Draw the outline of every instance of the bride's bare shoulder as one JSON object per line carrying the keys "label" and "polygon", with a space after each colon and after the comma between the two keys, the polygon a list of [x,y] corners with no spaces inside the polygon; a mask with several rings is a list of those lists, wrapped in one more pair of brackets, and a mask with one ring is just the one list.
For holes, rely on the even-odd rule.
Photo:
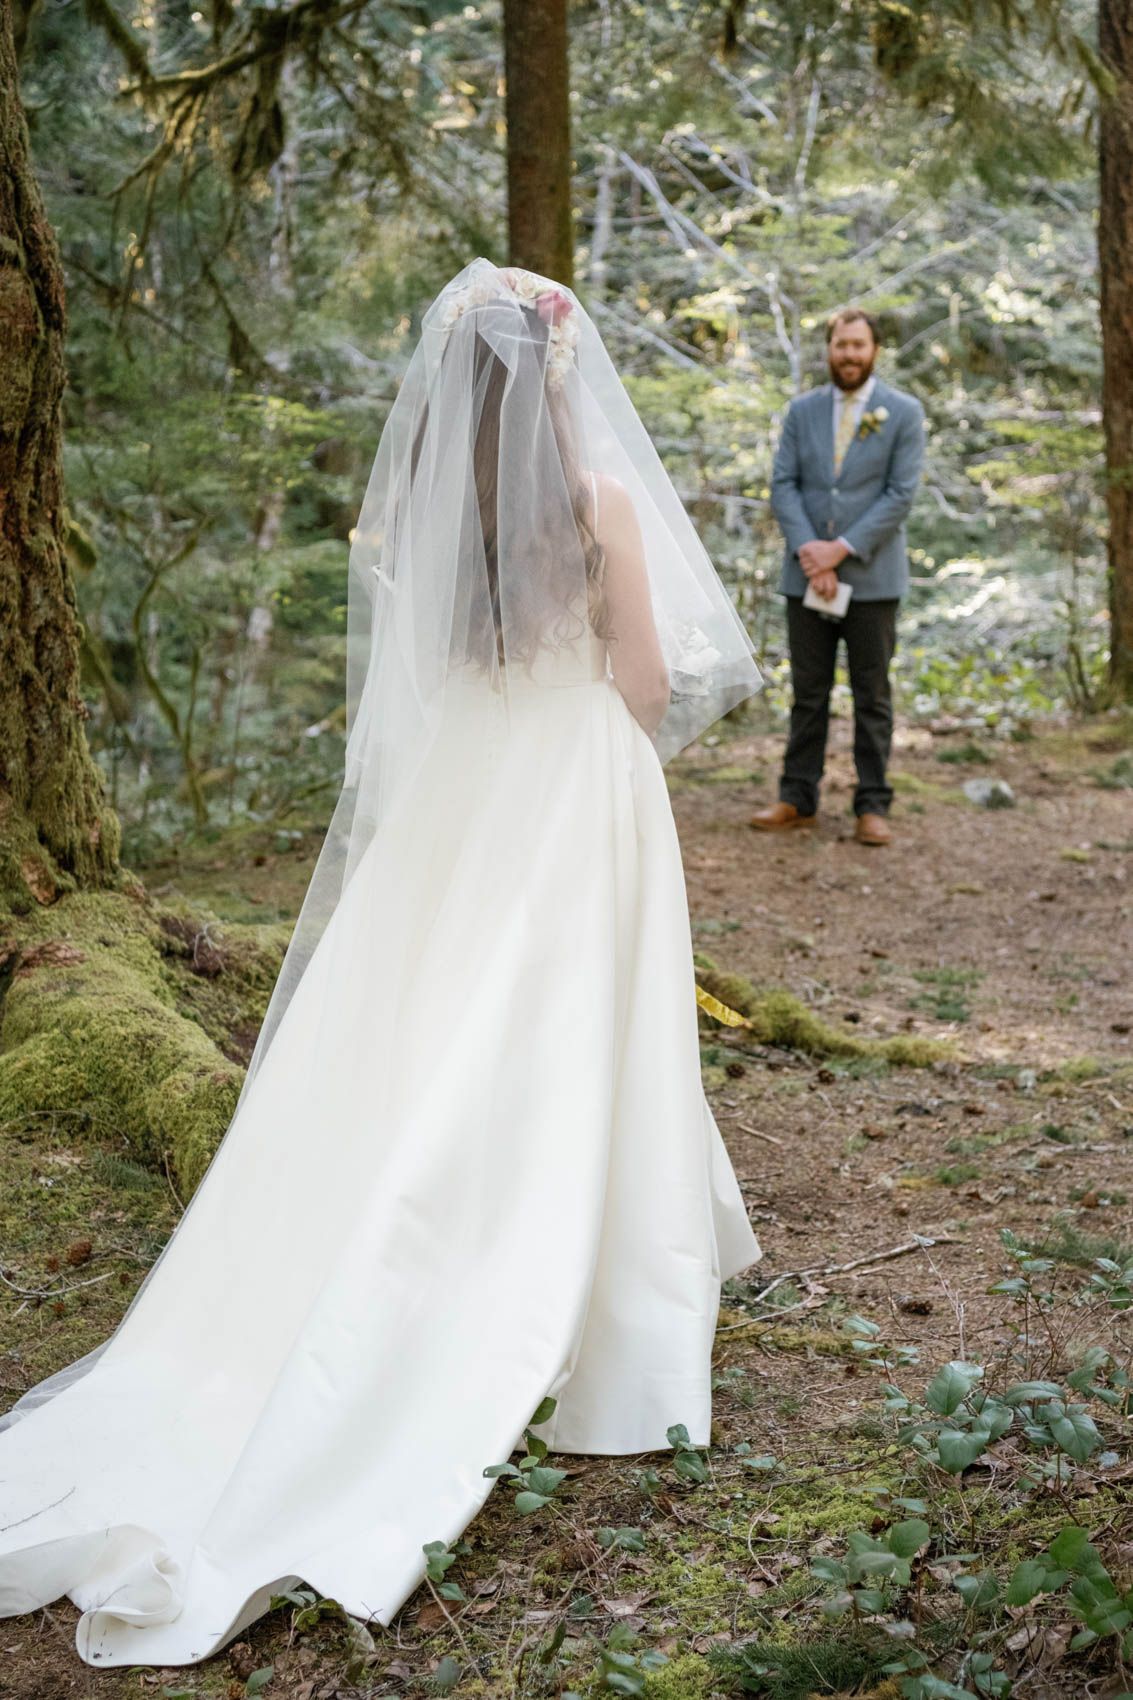
{"label": "bride's bare shoulder", "polygon": [[[630,523],[634,512],[632,499],[624,484],[616,477],[609,473],[595,471],[592,475],[597,492],[597,530],[599,535],[612,530],[620,530]],[[595,516],[592,511],[591,518],[593,523]]]}

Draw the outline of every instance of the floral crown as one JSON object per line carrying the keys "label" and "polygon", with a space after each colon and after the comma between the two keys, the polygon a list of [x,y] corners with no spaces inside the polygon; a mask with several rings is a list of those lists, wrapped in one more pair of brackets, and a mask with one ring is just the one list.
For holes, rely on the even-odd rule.
{"label": "floral crown", "polygon": [[456,322],[469,308],[485,304],[501,296],[500,280],[522,305],[534,307],[540,318],[548,327],[548,356],[546,366],[546,380],[549,387],[559,388],[573,362],[579,334],[578,322],[571,299],[558,285],[527,270],[510,267],[483,271],[449,295],[439,321],[441,332],[447,336]]}

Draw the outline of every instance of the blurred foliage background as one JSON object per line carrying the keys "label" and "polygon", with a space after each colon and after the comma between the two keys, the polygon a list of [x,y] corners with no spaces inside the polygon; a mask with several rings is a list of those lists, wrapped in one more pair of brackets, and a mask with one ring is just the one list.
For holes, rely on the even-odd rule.
{"label": "blurred foliage background", "polygon": [[[124,860],[140,865],[171,840],[240,823],[325,820],[341,777],[346,548],[378,438],[429,299],[473,255],[507,258],[501,26],[497,4],[344,4],[297,48],[229,67],[224,43],[240,4],[195,11],[189,0],[47,0],[31,21],[21,72],[37,170],[64,251],[70,314],[66,455],[70,548],[82,614],[89,737],[125,826]],[[903,623],[899,675],[903,716],[1022,738],[1037,715],[1093,706],[1104,674],[1106,637],[1097,311],[1095,109],[1087,78],[1024,35],[1012,54],[979,32],[942,29],[911,96],[882,73],[902,42],[879,37],[878,13],[811,1],[727,11],[685,0],[579,0],[570,13],[577,289],[598,325],[722,576],[756,639],[769,687],[744,714],[776,718],[786,705],[785,643],[776,585],[780,540],[766,500],[776,428],[791,395],[825,378],[823,320],[850,299],[881,315],[883,375],[922,398],[930,420],[927,473],[910,524],[915,580]],[[202,88],[184,67],[221,66]]]}

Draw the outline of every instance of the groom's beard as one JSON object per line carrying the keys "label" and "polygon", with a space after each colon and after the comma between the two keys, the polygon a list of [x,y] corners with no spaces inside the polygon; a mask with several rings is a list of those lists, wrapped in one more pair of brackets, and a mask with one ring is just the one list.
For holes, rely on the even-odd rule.
{"label": "groom's beard", "polygon": [[867,381],[873,370],[875,356],[861,361],[842,360],[830,363],[831,376],[834,383],[843,390],[856,390]]}

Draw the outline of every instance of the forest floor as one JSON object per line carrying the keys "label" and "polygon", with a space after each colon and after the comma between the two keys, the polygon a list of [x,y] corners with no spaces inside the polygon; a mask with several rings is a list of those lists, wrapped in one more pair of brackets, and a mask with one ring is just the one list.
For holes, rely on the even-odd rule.
{"label": "forest floor", "polygon": [[[447,1578],[462,1585],[459,1600],[426,1583],[370,1645],[325,1601],[286,1601],[204,1667],[91,1673],[76,1657],[72,1603],[0,1624],[0,1694],[21,1700],[154,1696],[500,1696],[642,1694],[662,1700],[916,1693],[920,1659],[939,1674],[922,1696],[1015,1694],[1016,1700],[1117,1696],[1133,1688],[1113,1632],[1071,1649],[1084,1617],[1059,1584],[1030,1602],[993,1593],[1068,1526],[1087,1530],[1117,1591],[1133,1587],[1132,1453],[1122,1435],[1120,1363],[1129,1364],[1131,1311],[1097,1257],[1133,1264],[1133,793],[1126,737],[1114,722],[1094,719],[1008,745],[908,730],[897,739],[893,846],[869,850],[853,842],[848,727],[839,720],[818,829],[767,838],[747,828],[752,808],[773,795],[780,739],[739,732],[689,754],[669,770],[698,952],[760,986],[788,988],[835,1032],[864,1038],[913,1033],[945,1041],[950,1051],[927,1068],[757,1045],[740,1029],[704,1031],[705,1082],[765,1255],[724,1289],[715,1357],[714,1444],[707,1455],[653,1453],[638,1459],[561,1458],[568,1474],[541,1512],[521,1517],[503,1481],[465,1534]],[[88,1139],[74,1141],[25,1129],[5,1154],[26,1209],[24,1250],[4,1249],[23,1280],[43,1275],[90,1212],[93,1235],[135,1255],[126,1290],[170,1222],[166,1190]],[[982,1363],[985,1387],[1051,1381],[1074,1411],[1066,1378],[1090,1347],[1100,1348],[1076,1390],[1102,1434],[1066,1452],[1043,1443],[1041,1409],[986,1445],[964,1474],[943,1469],[929,1456],[948,1396],[905,1414],[920,1437],[899,1439],[880,1384],[896,1383],[915,1401],[950,1359]],[[182,893],[231,920],[294,914],[318,846],[313,834],[280,849],[270,835],[217,846],[141,872],[155,894]],[[850,1547],[886,1542],[904,1529],[841,1616],[822,1607],[854,1582],[837,1572]],[[95,1343],[128,1290],[100,1300],[56,1349],[58,1362]],[[961,790],[970,777],[1008,780],[1016,806],[979,808]],[[20,1310],[45,1349],[62,1319]],[[1029,1268],[1003,1244],[1003,1229],[1044,1257]],[[11,1357],[0,1356],[6,1403],[23,1384]],[[978,1424],[970,1383],[951,1425]],[[913,1547],[908,1586],[895,1548]]]}

